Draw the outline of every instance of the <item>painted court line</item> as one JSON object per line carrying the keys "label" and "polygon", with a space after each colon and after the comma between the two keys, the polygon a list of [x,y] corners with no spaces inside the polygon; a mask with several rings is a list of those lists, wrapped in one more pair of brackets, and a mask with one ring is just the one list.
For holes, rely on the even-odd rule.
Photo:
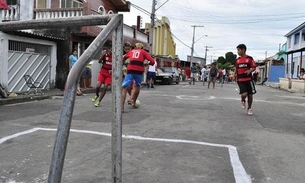
{"label": "painted court line", "polygon": [[[122,138],[146,141],[166,142],[175,143],[180,143],[191,144],[207,146],[216,147],[221,147],[228,148],[230,158],[231,166],[232,166],[235,179],[236,183],[250,183],[252,182],[250,177],[246,172],[239,158],[238,152],[236,147],[231,145],[219,144],[188,140],[178,139],[174,139],[152,138],[146,137],[127,135],[122,135]],[[6,141],[17,137],[35,132],[40,130],[45,131],[57,131],[57,129],[45,128],[35,128],[28,130],[4,137],[0,139],[0,144],[1,144]],[[71,129],[70,131],[72,132],[97,135],[111,137],[111,133],[106,133],[94,131],[82,130]]]}

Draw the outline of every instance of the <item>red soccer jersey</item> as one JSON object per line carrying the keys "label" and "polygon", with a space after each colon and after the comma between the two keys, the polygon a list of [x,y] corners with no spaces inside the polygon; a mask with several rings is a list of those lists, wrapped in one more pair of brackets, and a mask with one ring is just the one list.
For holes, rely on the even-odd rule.
{"label": "red soccer jersey", "polygon": [[237,81],[239,82],[250,81],[252,80],[252,76],[251,74],[247,75],[245,72],[250,69],[252,68],[256,68],[256,65],[252,57],[250,56],[246,56],[244,57],[239,57],[236,61],[235,65],[237,74]]}
{"label": "red soccer jersey", "polygon": [[150,61],[149,64],[153,66],[155,62],[153,58],[144,50],[142,49],[137,48],[128,52],[123,58],[124,62],[128,57],[130,60],[130,62],[127,67],[127,73],[136,74],[143,74],[144,70],[144,61],[146,60]]}
{"label": "red soccer jersey", "polygon": [[110,71],[108,70],[112,70],[112,54],[108,54],[108,53],[104,55],[101,59],[101,63],[103,64],[101,70],[106,69],[104,70]]}

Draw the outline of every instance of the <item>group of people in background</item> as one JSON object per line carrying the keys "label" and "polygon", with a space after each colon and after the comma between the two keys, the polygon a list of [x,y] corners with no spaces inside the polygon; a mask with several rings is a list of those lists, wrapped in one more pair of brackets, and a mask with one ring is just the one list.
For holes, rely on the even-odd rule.
{"label": "group of people in background", "polygon": [[218,82],[222,84],[229,81],[229,72],[224,68],[216,68],[215,62],[214,64],[213,62],[209,68],[205,65],[201,70],[198,65],[197,67],[196,64],[197,63],[193,63],[190,70],[191,70],[190,78],[189,82],[190,86],[192,83],[194,86],[196,81],[201,81],[204,86],[207,81],[208,83],[208,87],[209,89],[211,82],[213,86],[214,89],[215,87],[215,83]]}

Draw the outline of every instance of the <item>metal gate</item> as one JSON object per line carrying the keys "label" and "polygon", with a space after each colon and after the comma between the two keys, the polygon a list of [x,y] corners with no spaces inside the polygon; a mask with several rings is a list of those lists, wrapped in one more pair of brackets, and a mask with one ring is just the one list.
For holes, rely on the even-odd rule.
{"label": "metal gate", "polygon": [[[11,92],[21,92],[28,91],[29,89],[26,84],[23,78],[24,75],[30,75],[34,80],[39,82],[43,84],[43,89],[50,89],[50,78],[51,76],[50,71],[51,63],[50,50],[50,46],[21,42],[13,41],[9,41],[8,65],[8,90]],[[26,50],[31,52],[23,52]]]}

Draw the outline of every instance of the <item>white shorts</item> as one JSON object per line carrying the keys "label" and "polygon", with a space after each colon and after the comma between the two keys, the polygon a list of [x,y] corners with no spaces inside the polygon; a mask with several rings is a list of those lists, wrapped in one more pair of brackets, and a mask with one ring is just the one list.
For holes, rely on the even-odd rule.
{"label": "white shorts", "polygon": [[191,73],[190,77],[193,78],[197,77],[196,76],[196,73]]}

